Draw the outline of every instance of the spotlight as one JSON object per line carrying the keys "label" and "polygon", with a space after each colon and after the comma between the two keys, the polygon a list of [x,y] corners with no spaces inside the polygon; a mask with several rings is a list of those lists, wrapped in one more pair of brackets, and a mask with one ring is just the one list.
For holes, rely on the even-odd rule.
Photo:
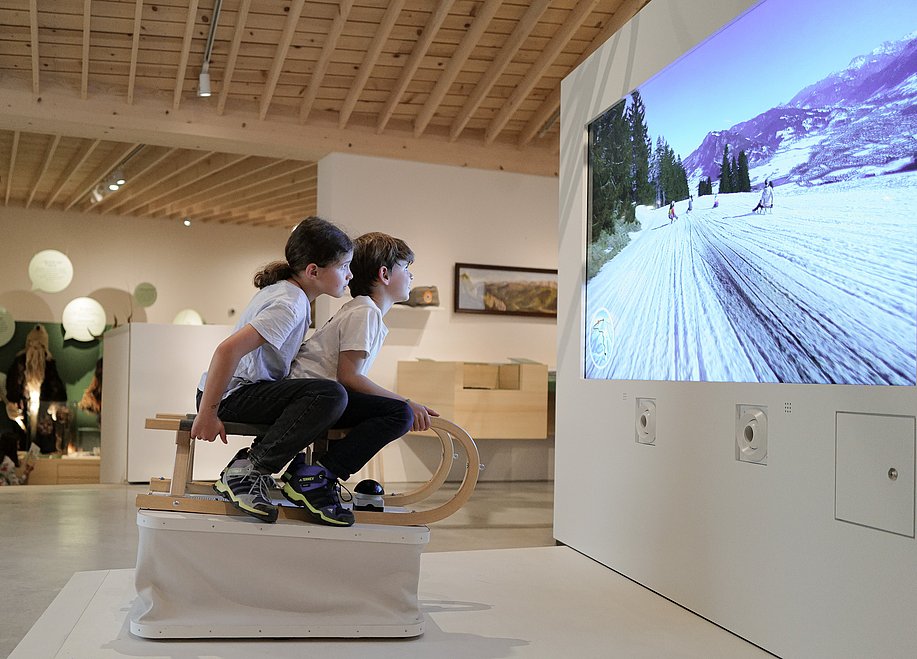
{"label": "spotlight", "polygon": [[120,186],[126,184],[126,179],[122,170],[119,169],[114,172],[114,180],[116,184]]}
{"label": "spotlight", "polygon": [[209,72],[205,71],[201,71],[199,78],[198,97],[211,97],[211,89]]}
{"label": "spotlight", "polygon": [[183,221],[183,225],[186,227],[190,227],[191,225],[191,221],[189,218],[185,218]]}
{"label": "spotlight", "polygon": [[91,192],[91,199],[93,203],[99,203],[104,197],[103,191],[100,186],[96,186]]}
{"label": "spotlight", "polygon": [[116,191],[118,190],[120,186],[117,182],[113,181],[112,181],[107,186],[110,191]]}

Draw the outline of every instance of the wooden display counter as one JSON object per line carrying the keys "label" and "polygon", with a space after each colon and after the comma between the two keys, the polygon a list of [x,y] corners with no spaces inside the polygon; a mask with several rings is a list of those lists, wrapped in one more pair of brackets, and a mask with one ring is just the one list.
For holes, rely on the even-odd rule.
{"label": "wooden display counter", "polygon": [[100,480],[100,458],[96,456],[88,456],[79,458],[41,457],[35,460],[34,467],[28,478],[28,485],[82,484],[98,484]]}
{"label": "wooden display counter", "polygon": [[548,374],[546,365],[537,363],[508,363],[504,364],[420,360],[398,362],[397,393],[427,405],[463,427],[475,438],[504,439],[546,439],[548,431]]}

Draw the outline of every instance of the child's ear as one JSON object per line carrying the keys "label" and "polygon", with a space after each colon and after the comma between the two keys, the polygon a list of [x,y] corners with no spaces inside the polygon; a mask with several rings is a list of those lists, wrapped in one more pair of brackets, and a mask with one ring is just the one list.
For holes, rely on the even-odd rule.
{"label": "child's ear", "polygon": [[318,273],[318,266],[314,263],[309,263],[306,268],[306,275],[311,278],[317,277]]}
{"label": "child's ear", "polygon": [[384,265],[379,268],[377,275],[378,280],[382,283],[387,285],[390,280],[390,272],[387,266]]}

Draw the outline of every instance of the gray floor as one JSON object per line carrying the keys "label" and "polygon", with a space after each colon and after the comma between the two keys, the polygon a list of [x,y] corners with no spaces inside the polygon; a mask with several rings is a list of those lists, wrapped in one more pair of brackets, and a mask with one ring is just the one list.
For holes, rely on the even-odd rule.
{"label": "gray floor", "polygon": [[[80,486],[32,486],[0,488],[0,532],[3,550],[0,554],[0,576],[3,592],[0,602],[0,657],[9,654],[76,571],[135,567],[137,541],[135,495],[146,490],[141,486],[84,485]],[[553,482],[520,482],[502,483],[480,482],[470,502],[453,516],[431,526],[431,539],[425,551],[432,552],[552,546]]]}

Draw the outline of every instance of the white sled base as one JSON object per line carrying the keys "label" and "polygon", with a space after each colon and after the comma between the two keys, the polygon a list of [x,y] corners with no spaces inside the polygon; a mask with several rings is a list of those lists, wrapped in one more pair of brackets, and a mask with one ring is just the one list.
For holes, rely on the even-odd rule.
{"label": "white sled base", "polygon": [[139,637],[168,639],[191,638],[412,637],[424,632],[424,619],[418,604],[420,555],[430,536],[427,526],[388,526],[361,524],[342,528],[285,520],[269,525],[247,517],[139,510],[137,518],[139,538],[135,584],[138,598],[130,614],[130,632]]}

